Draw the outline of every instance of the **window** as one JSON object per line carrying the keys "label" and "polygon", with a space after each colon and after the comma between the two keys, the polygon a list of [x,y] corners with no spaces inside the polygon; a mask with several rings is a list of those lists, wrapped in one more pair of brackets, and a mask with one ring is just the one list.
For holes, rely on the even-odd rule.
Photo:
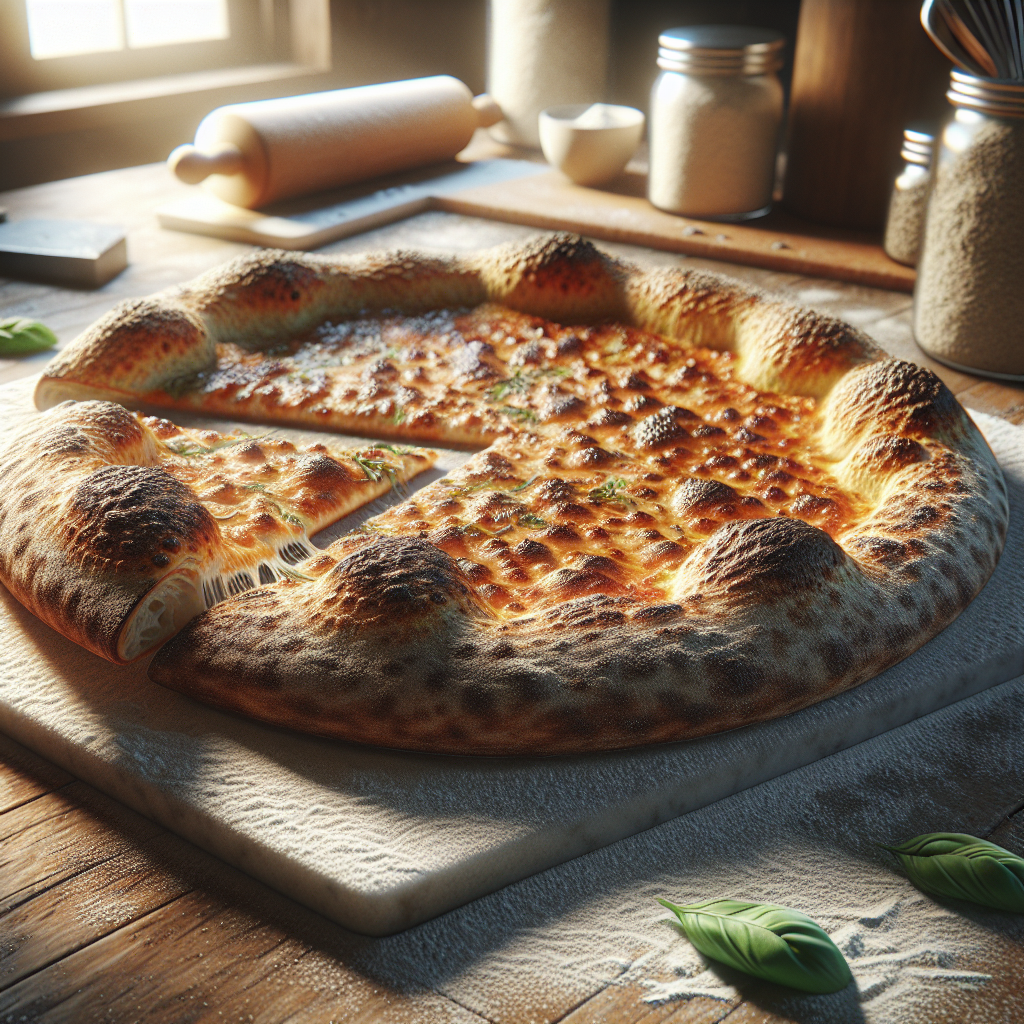
{"label": "window", "polygon": [[226,0],[25,0],[31,58],[38,60],[96,52],[115,51],[189,42],[226,39],[230,36]]}
{"label": "window", "polygon": [[[330,0],[0,0],[0,140],[14,156],[0,163],[0,190],[163,159],[175,146],[192,138],[203,115],[224,104],[340,87],[353,82],[332,72]],[[423,0],[400,0],[410,5]]]}
{"label": "window", "polygon": [[0,58],[0,94],[8,96],[104,83],[257,64],[288,58],[288,0],[0,0],[0,44],[6,52]]}

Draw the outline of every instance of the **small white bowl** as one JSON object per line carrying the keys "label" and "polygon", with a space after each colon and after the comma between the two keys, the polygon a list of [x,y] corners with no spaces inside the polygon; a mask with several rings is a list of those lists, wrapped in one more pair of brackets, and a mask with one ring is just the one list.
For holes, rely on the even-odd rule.
{"label": "small white bowl", "polygon": [[641,111],[631,107],[605,104],[584,104],[550,107],[539,114],[539,132],[542,150],[546,159],[578,185],[593,186],[610,181],[622,172],[636,149],[643,135],[645,118]]}

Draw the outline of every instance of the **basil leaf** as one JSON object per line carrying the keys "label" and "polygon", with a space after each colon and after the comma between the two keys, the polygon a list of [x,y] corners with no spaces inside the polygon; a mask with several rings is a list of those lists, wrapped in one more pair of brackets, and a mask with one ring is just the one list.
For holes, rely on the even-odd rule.
{"label": "basil leaf", "polygon": [[1024,913],[1024,860],[999,846],[966,834],[946,833],[923,834],[895,847],[883,847],[898,856],[910,880],[916,887],[929,894],[966,900],[1003,911]]}
{"label": "basil leaf", "polygon": [[853,978],[842,954],[819,925],[801,912],[775,905],[731,900],[713,900],[682,906],[658,900],[677,915],[688,938],[696,948],[707,956],[758,978],[817,994],[833,993],[845,988]]}
{"label": "basil leaf", "polygon": [[49,328],[37,321],[17,317],[0,320],[0,357],[18,356],[30,354],[46,350],[57,344],[57,338]]}

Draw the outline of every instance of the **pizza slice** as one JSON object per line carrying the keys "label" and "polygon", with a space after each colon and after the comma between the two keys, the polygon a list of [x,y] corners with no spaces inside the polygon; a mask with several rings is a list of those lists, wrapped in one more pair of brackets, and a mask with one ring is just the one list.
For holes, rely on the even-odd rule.
{"label": "pizza slice", "polygon": [[315,553],[308,537],[434,464],[433,451],[372,443],[356,449],[329,449],[320,443],[302,447],[268,433],[256,435],[181,428],[165,419],[134,414],[111,402],[63,403],[37,418],[0,453],[0,579],[25,606],[66,636],[114,662],[129,662],[149,652],[205,608],[245,590],[285,578],[302,578],[300,563]]}

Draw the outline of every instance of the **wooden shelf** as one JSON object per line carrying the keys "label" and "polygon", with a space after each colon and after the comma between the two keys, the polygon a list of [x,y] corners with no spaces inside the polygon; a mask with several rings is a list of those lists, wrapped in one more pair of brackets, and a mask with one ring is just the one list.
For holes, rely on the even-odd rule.
{"label": "wooden shelf", "polygon": [[437,209],[547,229],[572,231],[602,240],[641,245],[658,249],[792,273],[816,276],[905,292],[914,290],[915,270],[895,262],[884,253],[878,238],[868,233],[809,224],[778,208],[760,219],[743,223],[725,223],[678,216],[655,209],[646,199],[646,174],[630,170],[604,189],[579,187],[554,170],[545,174],[477,188],[432,200]]}

